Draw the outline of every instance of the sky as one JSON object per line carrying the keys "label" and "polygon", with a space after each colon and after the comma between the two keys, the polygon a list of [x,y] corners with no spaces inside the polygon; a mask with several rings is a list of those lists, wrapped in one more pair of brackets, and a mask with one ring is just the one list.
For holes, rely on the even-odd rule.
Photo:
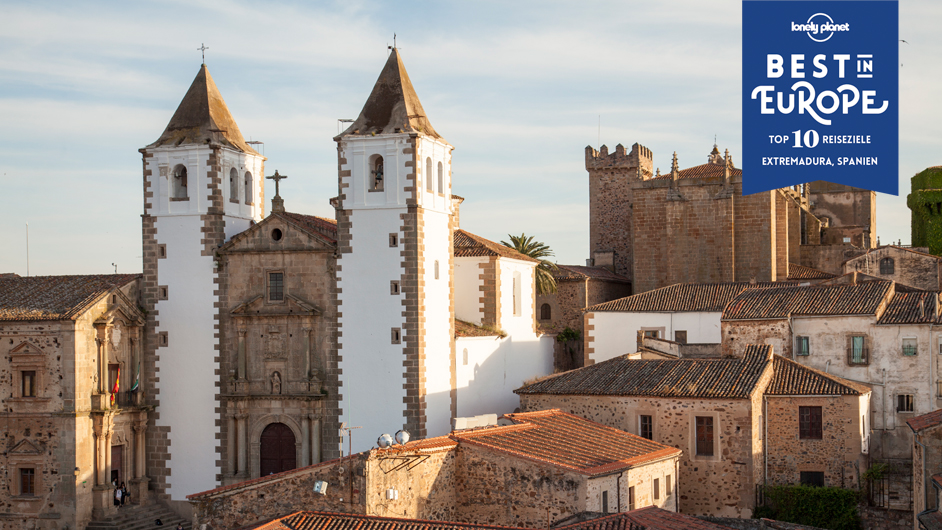
{"label": "sky", "polygon": [[[653,151],[655,166],[668,171],[675,150],[682,168],[704,163],[715,141],[741,161],[741,2],[730,0],[689,0],[594,2],[519,1],[431,2],[325,2],[165,0],[158,2],[56,2],[3,0],[0,4],[0,208],[0,272],[27,273],[27,222],[30,275],[89,274],[141,271],[142,148],[159,137],[200,67],[200,46],[205,42],[207,66],[246,139],[263,141],[267,174],[287,174],[280,191],[289,211],[334,217],[328,200],[337,194],[337,119],[356,118],[386,60],[394,35],[410,77],[434,128],[453,145],[453,192],[466,198],[461,211],[462,228],[496,241],[524,232],[551,246],[560,264],[582,264],[588,256],[588,177],[584,167],[585,146],[642,144]],[[900,1],[900,118],[900,167],[900,197],[878,194],[877,225],[881,242],[910,241],[909,178],[927,167],[942,164],[942,38],[942,1]]]}

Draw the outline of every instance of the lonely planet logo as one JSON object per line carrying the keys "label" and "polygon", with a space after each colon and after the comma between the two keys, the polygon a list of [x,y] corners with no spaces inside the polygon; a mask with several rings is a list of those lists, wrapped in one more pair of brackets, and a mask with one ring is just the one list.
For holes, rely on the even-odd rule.
{"label": "lonely planet logo", "polygon": [[806,32],[811,39],[817,42],[824,42],[830,39],[835,32],[850,32],[850,23],[839,24],[835,24],[832,18],[828,15],[824,13],[816,13],[810,17],[806,23],[802,24],[791,22],[791,32]]}

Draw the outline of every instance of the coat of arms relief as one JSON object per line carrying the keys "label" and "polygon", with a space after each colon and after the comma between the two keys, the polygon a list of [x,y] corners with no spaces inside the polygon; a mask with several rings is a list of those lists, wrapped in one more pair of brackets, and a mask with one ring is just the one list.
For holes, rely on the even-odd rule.
{"label": "coat of arms relief", "polygon": [[287,357],[287,335],[281,327],[272,325],[268,327],[268,334],[266,346],[264,349],[264,356],[265,360],[284,359]]}

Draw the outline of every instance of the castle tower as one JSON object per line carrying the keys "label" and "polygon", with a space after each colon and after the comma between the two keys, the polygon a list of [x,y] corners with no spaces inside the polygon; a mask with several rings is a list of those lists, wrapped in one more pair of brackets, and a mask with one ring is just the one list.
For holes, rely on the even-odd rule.
{"label": "castle tower", "polygon": [[453,222],[451,192],[451,153],[453,149],[431,126],[397,51],[394,47],[357,120],[335,139],[338,147],[339,193],[337,204],[338,236],[338,319],[339,417],[349,425],[363,428],[354,433],[353,451],[368,449],[380,434],[407,429],[415,439],[447,433],[456,408],[455,395],[453,276]]}
{"label": "castle tower", "polygon": [[156,407],[147,431],[148,471],[159,499],[186,502],[185,495],[217,487],[220,470],[219,440],[219,345],[217,312],[221,306],[219,278],[214,250],[226,240],[263,218],[263,192],[264,158],[246,143],[204,63],[162,135],[155,142],[140,150],[143,156],[144,179],[143,246],[143,301],[147,316],[147,334],[144,353],[145,393],[147,401]]}
{"label": "castle tower", "polygon": [[911,211],[911,246],[916,247],[928,247],[930,253],[936,255],[942,255],[942,165],[928,168],[911,178],[911,192],[907,198],[907,204]]}

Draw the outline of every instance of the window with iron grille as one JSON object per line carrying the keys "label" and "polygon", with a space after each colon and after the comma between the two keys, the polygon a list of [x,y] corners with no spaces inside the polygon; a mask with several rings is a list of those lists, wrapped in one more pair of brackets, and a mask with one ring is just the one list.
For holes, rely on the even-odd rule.
{"label": "window with iron grille", "polygon": [[800,439],[822,439],[822,407],[818,406],[803,406],[799,408],[799,435]]}
{"label": "window with iron grille", "polygon": [[902,341],[902,352],[904,356],[915,356],[917,353],[917,339],[913,338],[903,338]]}
{"label": "window with iron grille", "polygon": [[269,294],[269,301],[284,301],[284,274],[281,272],[272,272],[268,274]]}
{"label": "window with iron grille", "polygon": [[639,415],[639,433],[641,437],[651,440],[653,440],[653,417],[650,415]]}
{"label": "window with iron grille", "polygon": [[20,495],[25,496],[35,496],[35,468],[20,468]]}
{"label": "window with iron grille", "polygon": [[795,355],[798,356],[806,356],[810,355],[810,350],[809,337],[805,336],[796,336]]}
{"label": "window with iron grille", "polygon": [[895,263],[893,258],[886,257],[880,260],[880,274],[889,275],[894,274],[895,270]]}
{"label": "window with iron grille", "polygon": [[696,419],[696,454],[699,456],[714,456],[714,430],[713,417],[702,417],[698,416]]}
{"label": "window with iron grille", "polygon": [[899,394],[897,397],[897,412],[914,412],[914,396],[911,394]]}
{"label": "window with iron grille", "polygon": [[869,360],[869,356],[868,341],[866,335],[854,335],[847,337],[847,347],[848,363],[852,365],[868,364]]}

